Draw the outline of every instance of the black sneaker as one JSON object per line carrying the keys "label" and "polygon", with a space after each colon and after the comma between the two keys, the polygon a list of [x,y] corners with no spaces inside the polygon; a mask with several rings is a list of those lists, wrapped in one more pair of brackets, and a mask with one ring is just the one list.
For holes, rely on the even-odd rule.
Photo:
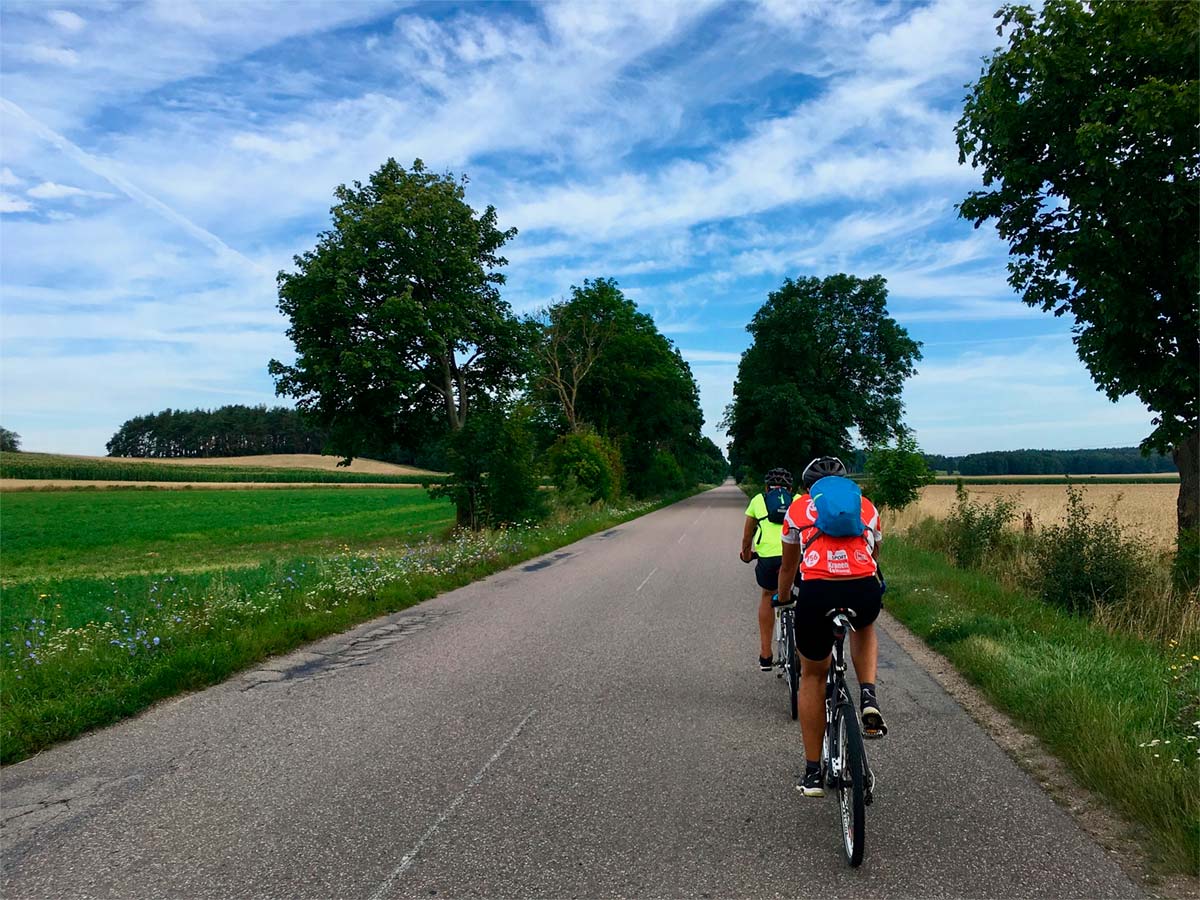
{"label": "black sneaker", "polygon": [[774,666],[773,657],[770,656],[766,657],[759,657],[758,659],[760,671],[767,672],[771,672]]}
{"label": "black sneaker", "polygon": [[876,739],[881,738],[887,734],[888,729],[880,710],[878,701],[872,693],[864,692],[862,697],[861,718],[863,730],[863,737],[867,739]]}
{"label": "black sneaker", "polygon": [[824,781],[820,769],[806,771],[802,780],[796,786],[796,790],[801,792],[804,796],[818,798],[825,796]]}

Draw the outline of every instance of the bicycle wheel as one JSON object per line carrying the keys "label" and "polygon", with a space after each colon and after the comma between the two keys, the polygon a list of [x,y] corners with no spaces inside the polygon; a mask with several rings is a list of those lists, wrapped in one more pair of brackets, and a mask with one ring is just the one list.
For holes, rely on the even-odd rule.
{"label": "bicycle wheel", "polygon": [[800,674],[799,669],[799,660],[796,645],[794,629],[794,615],[789,615],[785,617],[784,638],[786,645],[784,652],[784,665],[788,681],[789,693],[789,707],[791,719],[796,720],[798,716],[798,694]]}
{"label": "bicycle wheel", "polygon": [[861,865],[865,845],[864,760],[864,750],[858,720],[853,707],[847,703],[841,703],[837,712],[837,751],[840,757],[840,777],[837,782],[844,848],[849,864],[854,867]]}

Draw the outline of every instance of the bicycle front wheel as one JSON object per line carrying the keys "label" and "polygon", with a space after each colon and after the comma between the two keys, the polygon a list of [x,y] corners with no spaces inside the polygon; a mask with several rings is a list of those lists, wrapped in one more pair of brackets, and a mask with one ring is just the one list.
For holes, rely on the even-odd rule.
{"label": "bicycle front wheel", "polygon": [[789,707],[791,719],[796,720],[798,716],[798,694],[800,674],[799,669],[799,659],[796,647],[794,628],[794,615],[789,615],[785,618],[784,637],[786,644],[784,651],[785,670],[787,676],[789,691]]}
{"label": "bicycle front wheel", "polygon": [[841,703],[837,712],[837,749],[840,759],[840,776],[837,784],[844,849],[849,865],[856,867],[862,864],[865,842],[865,808],[864,795],[865,773],[865,755],[859,723],[853,706],[848,703]]}

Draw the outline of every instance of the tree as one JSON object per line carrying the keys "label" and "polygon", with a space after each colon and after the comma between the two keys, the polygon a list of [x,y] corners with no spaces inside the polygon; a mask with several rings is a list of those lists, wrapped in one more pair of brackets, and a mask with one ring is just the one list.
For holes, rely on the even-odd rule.
{"label": "tree", "polygon": [[570,431],[577,432],[581,424],[577,415],[577,401],[581,384],[600,358],[617,325],[611,316],[613,296],[620,294],[615,281],[601,278],[594,281],[585,279],[583,287],[571,286],[572,299],[550,306],[538,319],[541,339],[535,345],[536,372],[535,381],[539,388],[552,394],[561,406]]}
{"label": "tree", "polygon": [[870,478],[870,497],[877,505],[895,510],[901,510],[919,498],[921,487],[934,483],[934,476],[910,433],[902,432],[897,439],[895,447],[881,446],[868,451],[866,463],[866,471]]}
{"label": "tree", "polygon": [[1197,127],[1200,5],[1193,2],[1132,3],[1115,0],[1047,0],[1038,14],[1028,7],[1007,5],[998,12],[1000,36],[1008,29],[1008,46],[997,49],[970,90],[956,132],[960,160],[980,169],[985,190],[971,191],[958,210],[977,227],[991,218],[1010,248],[1009,281],[1028,305],[1074,318],[1074,341],[1081,359],[1110,400],[1133,393],[1155,413],[1154,429],[1142,444],[1143,451],[1171,449],[1182,478],[1177,511],[1180,530],[1200,525],[1200,329],[1197,234],[1200,230],[1200,150]]}
{"label": "tree", "polygon": [[[630,491],[640,496],[662,492],[656,473],[668,472],[673,483],[676,472],[655,457],[665,452],[676,461],[700,459],[698,449],[703,418],[699,403],[699,392],[690,368],[669,339],[660,333],[651,317],[639,311],[635,303],[624,296],[614,279],[597,278],[572,289],[571,297],[553,309],[550,321],[561,325],[560,359],[591,360],[587,366],[578,368],[584,374],[570,381],[572,412],[562,411],[569,429],[589,425],[619,448]],[[555,390],[547,390],[544,363],[540,383],[542,397],[562,409],[562,396]],[[700,479],[700,470],[683,473],[693,484]]]}
{"label": "tree", "polygon": [[848,457],[852,448],[851,428],[869,445],[884,443],[901,432],[901,390],[921,356],[918,344],[886,313],[886,283],[880,275],[865,279],[841,273],[821,279],[813,277],[786,280],[778,291],[772,292],[746,328],[755,338],[740,360],[733,401],[727,408],[723,424],[732,438],[731,459],[739,476],[759,478],[772,467],[785,466],[797,477],[809,460],[824,453]]}
{"label": "tree", "polygon": [[6,428],[0,427],[0,451],[7,452],[19,452],[20,448],[20,435]]}
{"label": "tree", "polygon": [[287,332],[297,351],[293,366],[272,359],[269,365],[279,395],[292,396],[305,414],[329,432],[329,450],[350,459],[372,446],[420,447],[463,428],[476,404],[501,399],[514,390],[525,369],[524,350],[529,335],[498,294],[506,261],[498,252],[517,230],[499,230],[495,208],[489,205],[480,216],[464,201],[466,177],[430,174],[418,158],[407,171],[390,158],[366,183],[336,188],[331,229],[320,234],[316,248],[294,258],[297,271],[278,275],[279,307],[291,324]]}

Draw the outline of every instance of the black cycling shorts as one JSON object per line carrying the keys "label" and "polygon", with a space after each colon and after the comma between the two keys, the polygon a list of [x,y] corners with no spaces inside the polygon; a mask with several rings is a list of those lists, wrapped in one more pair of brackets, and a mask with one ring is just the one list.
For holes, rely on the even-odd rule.
{"label": "black cycling shorts", "polygon": [[778,576],[781,566],[782,556],[775,557],[759,557],[756,562],[755,573],[757,583],[764,590],[776,591],[778,587]]}
{"label": "black cycling shorts", "polygon": [[872,624],[878,616],[882,606],[882,589],[879,580],[873,576],[852,579],[841,578],[808,580],[800,582],[795,625],[797,647],[802,656],[811,660],[824,660],[830,655],[834,641],[831,617],[825,614],[831,609],[844,608],[854,610],[856,614],[849,618],[856,630]]}

